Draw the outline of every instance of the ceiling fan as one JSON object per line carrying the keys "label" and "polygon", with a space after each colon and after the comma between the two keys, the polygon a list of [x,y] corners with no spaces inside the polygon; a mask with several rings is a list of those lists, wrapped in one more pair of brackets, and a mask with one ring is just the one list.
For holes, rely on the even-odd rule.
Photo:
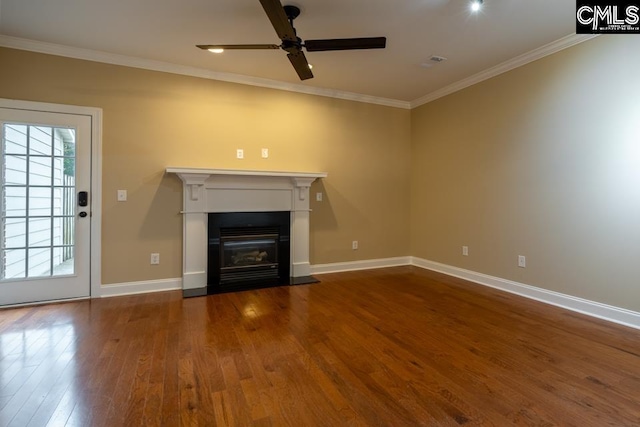
{"label": "ceiling fan", "polygon": [[282,49],[288,52],[288,58],[301,80],[313,78],[313,73],[302,49],[303,47],[309,52],[364,49],[373,49],[386,48],[386,37],[378,37],[335,39],[303,40],[297,36],[296,30],[293,26],[294,19],[300,15],[300,9],[292,5],[281,6],[280,0],[259,0],[282,43],[281,45],[270,44],[197,45],[198,48],[218,53],[226,49]]}

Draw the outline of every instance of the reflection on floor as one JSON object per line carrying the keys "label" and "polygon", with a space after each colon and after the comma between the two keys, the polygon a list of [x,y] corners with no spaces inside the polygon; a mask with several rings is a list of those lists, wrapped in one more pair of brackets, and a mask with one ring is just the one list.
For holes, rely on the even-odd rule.
{"label": "reflection on floor", "polygon": [[303,426],[384,425],[390,426],[525,425],[637,425],[640,418],[640,332],[410,266],[386,269],[322,275],[318,284],[278,287],[184,299],[177,291],[0,310],[0,426],[176,426],[180,425]]}

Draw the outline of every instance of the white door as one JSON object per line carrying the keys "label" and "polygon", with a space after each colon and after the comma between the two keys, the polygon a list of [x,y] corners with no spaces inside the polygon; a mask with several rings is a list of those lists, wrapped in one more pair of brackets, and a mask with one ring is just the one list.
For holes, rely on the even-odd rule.
{"label": "white door", "polygon": [[5,108],[0,108],[0,165],[1,183],[0,206],[0,305],[85,297],[90,296],[90,252],[91,208],[90,204],[91,152],[91,118],[87,116]]}

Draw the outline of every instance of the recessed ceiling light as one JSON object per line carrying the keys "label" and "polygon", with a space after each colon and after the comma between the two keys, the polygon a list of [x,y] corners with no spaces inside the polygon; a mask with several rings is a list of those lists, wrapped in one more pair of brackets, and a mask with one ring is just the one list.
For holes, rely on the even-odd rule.
{"label": "recessed ceiling light", "polygon": [[483,4],[483,0],[472,0],[471,5],[471,10],[475,12],[478,12],[481,8]]}
{"label": "recessed ceiling light", "polygon": [[212,48],[208,49],[209,52],[216,53],[223,53],[224,51],[224,49],[222,48]]}

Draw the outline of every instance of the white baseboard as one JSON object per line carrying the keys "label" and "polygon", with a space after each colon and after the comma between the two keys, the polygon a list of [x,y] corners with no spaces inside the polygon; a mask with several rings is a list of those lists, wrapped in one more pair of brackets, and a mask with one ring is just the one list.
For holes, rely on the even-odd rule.
{"label": "white baseboard", "polygon": [[408,257],[400,257],[380,259],[345,262],[325,264],[311,265],[311,275],[317,274],[318,275],[322,274],[352,271],[401,266],[406,265],[410,265],[411,261],[411,257],[407,256]]}
{"label": "white baseboard", "polygon": [[[625,309],[544,289],[521,283],[415,257],[401,257],[312,265],[310,274],[314,275],[381,268],[410,265],[434,271],[482,285],[522,296],[534,300],[633,328],[640,329],[640,313]],[[109,297],[175,290],[182,290],[182,278],[155,280],[114,284],[101,286],[101,297]]]}
{"label": "white baseboard", "polygon": [[165,279],[145,281],[134,282],[105,285],[101,285],[100,289],[102,298],[129,295],[175,290],[182,290],[182,278],[175,278],[173,279]]}
{"label": "white baseboard", "polygon": [[640,329],[640,313],[556,292],[484,274],[419,258],[412,257],[411,261],[412,265],[463,279],[472,282],[504,291],[587,315],[637,329]]}

